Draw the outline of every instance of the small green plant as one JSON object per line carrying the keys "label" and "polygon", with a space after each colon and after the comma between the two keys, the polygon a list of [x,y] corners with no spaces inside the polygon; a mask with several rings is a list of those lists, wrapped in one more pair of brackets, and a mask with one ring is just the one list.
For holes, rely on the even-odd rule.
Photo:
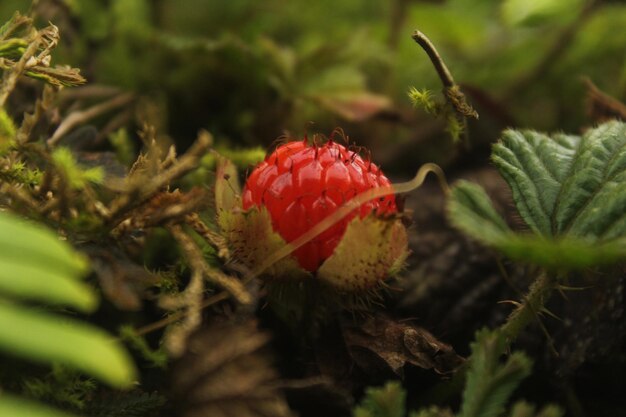
{"label": "small green plant", "polygon": [[562,134],[551,137],[534,131],[506,131],[501,141],[493,147],[492,160],[510,187],[517,210],[528,226],[530,232],[514,232],[499,215],[480,186],[464,181],[458,183],[452,190],[448,206],[449,218],[458,228],[474,238],[513,259],[538,265],[544,268],[532,285],[526,298],[512,314],[503,329],[512,340],[540,312],[553,290],[563,283],[568,271],[615,262],[626,259],[626,221],[623,214],[626,202],[626,124],[618,121],[610,121],[586,132],[582,137]]}

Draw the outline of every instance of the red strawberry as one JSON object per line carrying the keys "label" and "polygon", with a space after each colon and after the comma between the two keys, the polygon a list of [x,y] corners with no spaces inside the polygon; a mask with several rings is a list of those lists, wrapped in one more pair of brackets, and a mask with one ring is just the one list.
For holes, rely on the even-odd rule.
{"label": "red strawberry", "polygon": [[[362,159],[355,151],[349,150],[332,140],[320,146],[310,145],[305,140],[281,145],[263,162],[256,167],[249,177],[244,188],[242,201],[245,211],[254,206],[265,206],[271,217],[273,229],[280,234],[285,241],[290,242],[297,238],[334,211],[346,201],[367,189],[390,185],[390,181],[374,163]],[[315,272],[326,259],[330,257],[340,241],[349,223],[358,213],[361,219],[373,212],[380,216],[395,213],[397,209],[394,196],[390,195],[366,203],[339,222],[293,253],[301,266],[308,271]]]}

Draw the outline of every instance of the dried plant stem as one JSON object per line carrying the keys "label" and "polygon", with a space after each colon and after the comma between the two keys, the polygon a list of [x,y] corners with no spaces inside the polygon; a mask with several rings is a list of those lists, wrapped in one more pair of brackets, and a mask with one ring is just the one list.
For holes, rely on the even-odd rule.
{"label": "dried plant stem", "polygon": [[130,93],[125,93],[112,98],[111,99],[93,106],[85,110],[80,110],[69,114],[58,127],[52,136],[47,142],[49,146],[53,146],[65,135],[70,131],[79,125],[84,123],[98,116],[108,112],[116,108],[124,106],[134,100],[134,95]]}
{"label": "dried plant stem", "polygon": [[40,37],[38,35],[30,44],[17,63],[5,72],[0,89],[0,107],[4,106],[8,97],[15,87],[15,86],[20,75],[24,72],[27,63],[37,52],[42,41]]}
{"label": "dried plant stem", "polygon": [[230,293],[239,303],[246,304],[251,302],[251,297],[240,281],[221,272],[209,266],[205,261],[201,250],[189,235],[183,231],[182,227],[178,225],[168,226],[168,230],[180,245],[189,263],[192,270],[198,272],[209,281],[220,286]]}
{"label": "dried plant stem", "polygon": [[186,153],[177,160],[167,169],[149,178],[142,175],[132,179],[122,186],[122,195],[114,200],[110,206],[108,223],[113,227],[117,226],[123,219],[124,214],[133,207],[143,202],[164,187],[168,185],[174,180],[181,177],[198,166],[200,160],[207,152],[212,142],[211,135],[207,132],[201,132],[197,140],[189,149]]}
{"label": "dried plant stem", "polygon": [[443,92],[446,102],[451,106],[454,111],[454,116],[462,127],[462,133],[465,139],[465,145],[469,146],[468,126],[467,117],[478,119],[479,115],[467,101],[459,86],[455,82],[447,66],[430,40],[421,32],[417,30],[411,35],[415,42],[419,44],[429,57],[443,85]]}
{"label": "dried plant stem", "polygon": [[412,37],[422,48],[426,52],[435,68],[444,87],[445,88],[453,88],[456,84],[449,70],[433,44],[422,32],[417,30],[413,33]]}
{"label": "dried plant stem", "polygon": [[227,244],[224,238],[217,233],[209,229],[209,227],[202,221],[197,213],[192,213],[185,216],[185,223],[190,226],[193,230],[201,236],[212,246],[217,250],[219,259],[228,260],[230,257],[230,252]]}
{"label": "dried plant stem", "polygon": [[[141,336],[163,328],[184,318],[187,313],[184,311],[179,311],[168,316],[160,320],[140,328],[135,331],[136,334]],[[231,296],[228,292],[224,291],[215,295],[204,300],[200,305],[200,310],[225,300]]]}

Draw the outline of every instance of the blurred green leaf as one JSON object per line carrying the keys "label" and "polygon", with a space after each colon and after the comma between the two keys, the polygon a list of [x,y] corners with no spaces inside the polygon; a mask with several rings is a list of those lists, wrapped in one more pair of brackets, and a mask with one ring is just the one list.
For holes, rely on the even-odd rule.
{"label": "blurred green leaf", "polygon": [[552,269],[577,269],[615,262],[626,257],[626,239],[613,240],[599,244],[575,237],[552,238],[530,233],[522,234],[513,232],[495,210],[483,188],[478,185],[464,181],[460,181],[453,187],[448,204],[448,210],[449,216],[454,225],[464,232],[488,246],[493,247],[512,259],[530,262]]}
{"label": "blurred green leaf", "polygon": [[101,166],[85,169],[80,166],[79,165],[69,149],[64,147],[59,147],[54,150],[52,154],[52,159],[59,170],[63,173],[71,188],[76,189],[81,189],[88,183],[101,184],[104,180],[104,170]]}
{"label": "blurred green leaf", "polygon": [[517,352],[510,355],[504,363],[500,363],[500,358],[504,352],[505,346],[504,337],[499,333],[484,329],[477,332],[475,341],[471,345],[472,352],[462,404],[458,417],[497,417],[503,413],[506,402],[522,380],[529,375],[532,367],[531,361],[524,354]]}
{"label": "blurred green leaf", "polygon": [[512,26],[521,25],[525,25],[530,26],[549,22],[552,24],[565,20],[577,14],[585,3],[585,0],[505,0],[501,6],[502,17],[506,23]]}
{"label": "blurred green leaf", "polygon": [[450,409],[437,407],[438,406],[432,406],[416,411],[410,413],[409,416],[412,417],[454,417],[454,415]]}
{"label": "blurred green leaf", "polygon": [[0,293],[19,298],[43,301],[55,305],[67,305],[87,312],[92,311],[98,306],[98,300],[93,290],[87,285],[79,281],[74,277],[62,271],[57,271],[38,264],[35,257],[33,263],[26,263],[9,258],[0,253]]}
{"label": "blurred green leaf", "polygon": [[129,387],[136,378],[135,368],[128,355],[121,345],[103,331],[90,325],[40,312],[35,311],[4,301],[0,301],[0,349],[23,358],[45,363],[59,362],[80,370],[113,386],[120,387]]}
{"label": "blurred green leaf", "polygon": [[511,417],[562,417],[564,413],[560,408],[554,405],[547,405],[538,412],[536,412],[536,407],[524,401],[517,401],[513,406],[511,411],[509,415]]}
{"label": "blurred green leaf", "polygon": [[11,118],[1,106],[0,109],[0,153],[9,147],[13,142],[15,138],[16,132],[16,128]]}
{"label": "blurred green leaf", "polygon": [[365,396],[360,405],[355,408],[353,412],[353,417],[405,417],[405,407],[406,393],[400,384],[401,383],[395,382],[389,382],[385,385],[381,387],[371,388],[367,388]]}
{"label": "blurred green leaf", "polygon": [[0,216],[0,258],[10,259],[12,263],[38,266],[42,269],[49,269],[61,273],[65,273],[69,277],[78,277],[84,275],[88,268],[88,263],[85,257],[74,251],[70,245],[62,241],[52,231],[34,223],[29,223],[13,215],[3,212]]}
{"label": "blurred green leaf", "polygon": [[4,393],[0,393],[0,415],[9,417],[75,417],[75,415],[60,411],[47,406],[42,405],[38,403],[26,400]]}

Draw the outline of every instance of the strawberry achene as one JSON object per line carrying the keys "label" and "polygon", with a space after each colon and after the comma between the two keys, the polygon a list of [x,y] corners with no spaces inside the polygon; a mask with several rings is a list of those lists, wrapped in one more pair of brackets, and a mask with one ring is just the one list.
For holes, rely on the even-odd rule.
{"label": "strawberry achene", "polygon": [[[296,239],[357,194],[372,188],[390,185],[390,181],[374,163],[365,160],[357,153],[331,140],[322,145],[309,145],[306,140],[290,142],[280,146],[253,170],[246,182],[242,198],[243,208],[247,210],[254,206],[266,207],[271,217],[273,228],[287,243]],[[397,209],[394,196],[390,195],[367,202],[321,234],[294,252],[295,257],[304,269],[315,272],[326,258],[330,257],[343,236],[348,223],[358,214],[362,219],[373,211],[379,216],[395,213]]]}

